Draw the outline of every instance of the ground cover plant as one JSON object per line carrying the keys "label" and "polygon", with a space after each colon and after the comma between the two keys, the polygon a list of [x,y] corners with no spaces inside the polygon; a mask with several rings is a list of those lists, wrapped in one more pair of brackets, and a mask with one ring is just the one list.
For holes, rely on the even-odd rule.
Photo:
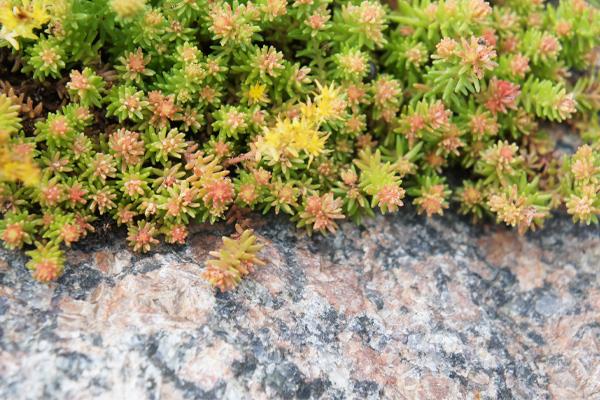
{"label": "ground cover plant", "polygon": [[[227,220],[237,224],[237,231],[208,262],[203,275],[223,291],[234,287],[260,261],[260,245],[244,221],[246,212],[284,213],[309,233],[335,232],[337,220],[348,219],[358,222],[379,212],[390,213],[412,201],[418,212],[435,218],[453,203],[476,222],[488,217],[524,232],[540,227],[554,209],[566,209],[576,223],[597,223],[600,212],[600,81],[598,77],[600,15],[596,7],[581,0],[566,0],[548,5],[541,0],[505,0],[490,4],[482,0],[408,1],[257,0],[253,1],[196,0],[0,0],[0,213],[0,237],[6,248],[27,250],[32,276],[41,281],[56,280],[63,272],[65,249],[94,230],[97,219],[108,217],[128,229],[127,239],[134,251],[147,252],[161,240],[174,244],[185,244],[189,223]],[[564,139],[548,123],[565,123],[581,145],[572,155],[557,150],[557,142]]]}

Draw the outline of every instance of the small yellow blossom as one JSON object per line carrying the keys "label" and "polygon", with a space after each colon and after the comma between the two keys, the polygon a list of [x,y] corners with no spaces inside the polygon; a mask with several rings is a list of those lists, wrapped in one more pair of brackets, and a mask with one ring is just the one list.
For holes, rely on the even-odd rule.
{"label": "small yellow blossom", "polygon": [[324,122],[341,118],[346,108],[346,103],[342,95],[341,90],[333,85],[325,87],[317,83],[318,91],[313,100],[309,98],[306,103],[299,104],[299,116],[279,119],[273,127],[265,128],[265,134],[256,140],[257,161],[264,155],[273,162],[277,162],[283,159],[287,162],[292,159],[297,158],[301,152],[309,157],[309,163],[316,157],[327,152],[325,145],[329,135],[319,130],[320,126]]}
{"label": "small yellow blossom", "polygon": [[145,0],[110,0],[109,4],[112,10],[116,13],[118,17],[126,19],[134,16],[138,14],[143,11],[146,6]]}
{"label": "small yellow blossom", "polygon": [[[7,181],[14,181],[18,180],[29,186],[34,186],[39,182],[40,172],[33,160],[27,159],[26,160],[15,158],[10,155],[11,147],[7,147],[0,150],[0,182]],[[2,143],[0,146],[4,146]]]}
{"label": "small yellow blossom", "polygon": [[317,105],[309,99],[306,103],[301,103],[299,109],[302,116],[306,119],[318,125],[322,122],[321,115]]}
{"label": "small yellow blossom", "polygon": [[266,156],[277,163],[282,157],[289,159],[298,157],[300,152],[304,152],[311,159],[325,152],[325,145],[328,135],[321,132],[317,129],[317,126],[307,119],[302,117],[302,118],[278,120],[274,127],[265,129],[265,134],[257,141],[257,148],[260,154]]}
{"label": "small yellow blossom", "polygon": [[5,1],[0,3],[0,23],[3,27],[0,31],[0,39],[3,39],[10,43],[15,49],[19,49],[18,37],[33,39],[37,38],[33,31],[40,28],[49,21],[50,17],[47,11],[48,5],[48,0],[21,0],[16,2]]}
{"label": "small yellow blossom", "polygon": [[251,85],[248,89],[246,94],[250,105],[259,104],[264,104],[269,102],[269,99],[266,94],[266,85],[258,83]]}
{"label": "small yellow blossom", "polygon": [[11,136],[18,131],[21,125],[21,120],[19,116],[20,107],[10,98],[4,94],[0,94],[0,182],[18,180],[30,186],[35,185],[39,180],[40,171],[32,158],[32,147],[17,141],[11,141]]}
{"label": "small yellow blossom", "polygon": [[[318,93],[315,97],[314,114],[318,119],[318,123],[323,122],[341,119],[346,108],[346,102],[340,89],[335,87],[333,83],[329,86],[323,86],[318,82],[316,82],[318,89]],[[310,108],[310,101],[308,105]]]}
{"label": "small yellow blossom", "polygon": [[308,154],[310,159],[319,155],[324,152],[325,143],[329,135],[318,131],[318,130],[308,127],[303,130],[295,137],[295,141],[294,146]]}

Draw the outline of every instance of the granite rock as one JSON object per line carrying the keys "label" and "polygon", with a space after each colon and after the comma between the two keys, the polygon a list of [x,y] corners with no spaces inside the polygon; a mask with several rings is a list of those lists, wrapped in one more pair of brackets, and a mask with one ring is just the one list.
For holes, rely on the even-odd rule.
{"label": "granite rock", "polygon": [[0,398],[15,399],[264,399],[268,398],[331,399],[419,399],[600,398],[600,232],[597,227],[574,227],[566,216],[558,216],[541,231],[521,237],[501,227],[474,226],[452,213],[433,221],[414,215],[414,210],[407,209],[394,216],[378,217],[361,228],[345,222],[335,236],[308,238],[283,219],[253,220],[257,234],[266,245],[261,256],[269,262],[235,291],[219,295],[199,277],[209,252],[219,246],[221,235],[231,232],[226,226],[196,226],[185,247],[162,247],[150,254],[139,255],[127,250],[122,232],[104,232],[81,243],[69,252],[67,273],[57,282],[46,286],[33,281],[24,267],[25,257],[15,252],[0,251]]}

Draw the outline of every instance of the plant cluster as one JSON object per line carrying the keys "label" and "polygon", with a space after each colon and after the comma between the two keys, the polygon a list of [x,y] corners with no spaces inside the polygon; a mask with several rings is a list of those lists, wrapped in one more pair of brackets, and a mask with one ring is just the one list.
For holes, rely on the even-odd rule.
{"label": "plant cluster", "polygon": [[[576,222],[597,223],[600,212],[600,84],[597,73],[600,35],[600,12],[582,0],[562,0],[555,6],[539,0],[504,0],[493,6],[482,0],[399,0],[393,7],[375,0],[107,0],[0,0],[0,43],[6,58],[14,61],[22,78],[56,86],[64,101],[59,109],[33,116],[23,114],[16,94],[0,95],[0,238],[8,249],[31,248],[29,266],[35,278],[45,282],[61,276],[65,249],[94,229],[94,221],[105,214],[128,229],[128,241],[135,251],[149,251],[163,239],[168,243],[185,244],[191,221],[237,220],[245,210],[284,213],[309,232],[333,232],[343,217],[359,222],[375,212],[392,213],[408,201],[429,218],[441,214],[453,203],[476,221],[490,216],[523,232],[541,226],[553,209],[564,207]],[[261,260],[256,256],[260,247],[251,231],[239,228],[235,237],[224,239],[223,247],[206,266],[205,278],[223,290],[231,288]],[[568,122],[584,143],[575,154],[562,157],[556,149],[557,136],[547,132],[548,122]],[[9,71],[4,60],[2,76]]]}

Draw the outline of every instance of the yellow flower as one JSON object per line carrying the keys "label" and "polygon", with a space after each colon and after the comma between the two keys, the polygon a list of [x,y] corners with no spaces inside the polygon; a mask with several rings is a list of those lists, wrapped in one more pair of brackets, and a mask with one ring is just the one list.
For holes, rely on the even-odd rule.
{"label": "yellow flower", "polygon": [[266,103],[270,102],[266,94],[266,85],[257,83],[252,85],[248,88],[247,93],[248,101],[250,105],[257,104]]}
{"label": "yellow flower", "polygon": [[0,31],[0,39],[3,39],[10,43],[15,49],[19,49],[18,37],[33,39],[37,38],[33,31],[42,27],[51,18],[47,12],[47,0],[21,0],[17,3],[9,2],[4,2],[0,3],[0,23],[3,27]]}
{"label": "yellow flower", "polygon": [[329,135],[328,134],[324,134],[313,127],[311,123],[304,119],[301,119],[295,136],[293,145],[296,149],[304,151],[305,153],[309,155],[309,159],[316,157],[323,153],[324,153],[325,143]]}
{"label": "yellow flower", "polygon": [[317,86],[319,90],[318,94],[315,97],[315,108],[316,116],[321,122],[326,121],[341,119],[346,107],[346,103],[341,93],[340,89],[335,87],[333,83],[328,87],[323,86],[317,81]]}
{"label": "yellow flower", "polygon": [[28,186],[35,186],[39,181],[39,170],[31,160],[19,160],[15,161],[2,159],[5,157],[0,156],[0,181],[12,181],[19,180]]}
{"label": "yellow flower", "polygon": [[321,121],[322,123],[321,114],[318,109],[316,104],[311,101],[311,99],[307,99],[309,100],[305,103],[300,103],[300,113],[304,119],[310,121],[316,125],[320,125]]}
{"label": "yellow flower", "polygon": [[323,133],[318,130],[314,123],[305,118],[278,120],[274,127],[265,129],[265,134],[257,141],[257,148],[261,155],[266,156],[273,161],[279,161],[283,155],[286,159],[296,158],[302,152],[309,156],[309,160],[325,152],[325,144],[329,135]]}
{"label": "yellow flower", "polygon": [[116,13],[118,17],[123,18],[129,18],[134,16],[138,14],[143,11],[146,6],[146,0],[111,0],[109,4],[112,10]]}
{"label": "yellow flower", "polygon": [[36,164],[31,157],[30,154],[22,154],[11,143],[4,141],[0,143],[0,182],[9,181],[14,181],[18,180],[29,186],[33,186],[39,182],[39,178],[40,172]]}
{"label": "yellow flower", "polygon": [[298,154],[295,147],[292,144],[294,140],[294,121],[290,121],[288,118],[283,120],[278,120],[275,126],[270,128],[265,128],[265,133],[256,145],[261,154],[268,157],[273,161],[279,161],[284,154],[287,157],[296,157]]}

